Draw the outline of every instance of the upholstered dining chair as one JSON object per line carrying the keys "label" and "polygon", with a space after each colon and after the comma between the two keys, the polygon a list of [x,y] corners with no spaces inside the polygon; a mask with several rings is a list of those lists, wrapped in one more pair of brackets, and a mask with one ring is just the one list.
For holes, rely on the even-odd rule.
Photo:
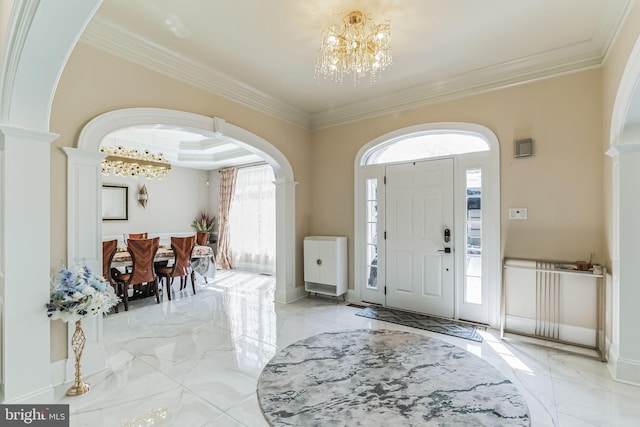
{"label": "upholstered dining chair", "polygon": [[[124,234],[124,242],[126,243],[129,239],[133,239],[137,240],[142,239],[147,239],[148,237],[148,233],[144,232],[145,233],[140,233]],[[130,273],[132,268],[128,267],[124,269],[126,270],[126,272]]]}
{"label": "upholstered dining chair", "polygon": [[154,269],[154,258],[159,246],[159,236],[151,239],[129,239],[127,242],[128,250],[131,255],[132,263],[132,272],[122,273],[116,269],[112,269],[112,273],[115,281],[119,283],[123,288],[123,300],[126,312],[128,309],[128,289],[129,285],[139,285],[146,284],[147,287],[146,292],[148,296],[150,286],[154,286],[153,287],[157,303],[159,303],[158,286],[158,279]]}
{"label": "upholstered dining chair", "polygon": [[165,279],[165,288],[169,300],[171,300],[171,286],[175,277],[180,277],[180,291],[186,287],[186,280],[189,275],[191,279],[192,287],[195,296],[195,281],[194,272],[191,266],[191,257],[193,249],[195,245],[195,236],[187,237],[171,237],[171,246],[176,258],[172,266],[168,266],[156,267],[156,272],[160,278],[160,280]]}
{"label": "upholstered dining chair", "polygon": [[148,237],[148,233],[144,232],[146,233],[139,233],[125,234],[125,241],[132,239],[137,239],[135,240],[142,239],[147,239]]}
{"label": "upholstered dining chair", "polygon": [[[106,241],[102,241],[102,274],[104,278],[110,285],[114,287],[117,296],[119,292],[118,285],[114,280],[111,275],[111,264],[114,256],[117,250],[117,239]],[[118,305],[116,304],[114,309],[117,314],[118,311]]]}

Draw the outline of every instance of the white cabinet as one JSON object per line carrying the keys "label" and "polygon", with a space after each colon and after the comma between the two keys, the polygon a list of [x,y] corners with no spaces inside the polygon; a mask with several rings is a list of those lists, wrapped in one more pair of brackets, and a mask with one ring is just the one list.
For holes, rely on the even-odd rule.
{"label": "white cabinet", "polygon": [[347,247],[347,237],[341,236],[309,236],[304,239],[303,252],[304,250],[304,269],[305,291],[312,293],[318,293],[337,297],[346,294],[348,286]]}

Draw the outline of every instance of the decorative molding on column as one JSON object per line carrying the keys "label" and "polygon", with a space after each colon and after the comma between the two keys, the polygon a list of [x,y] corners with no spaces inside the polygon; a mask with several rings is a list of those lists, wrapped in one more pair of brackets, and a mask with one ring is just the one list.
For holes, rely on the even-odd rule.
{"label": "decorative molding on column", "polygon": [[73,268],[75,263],[84,261],[88,266],[96,271],[102,271],[101,245],[102,233],[101,213],[102,205],[100,188],[102,184],[101,173],[101,160],[107,155],[99,152],[90,152],[68,147],[62,147],[67,157],[67,230],[68,236],[67,247],[67,258],[66,263],[69,268]]}
{"label": "decorative molding on column", "polygon": [[615,380],[626,383],[640,385],[640,345],[637,340],[636,331],[640,321],[640,316],[635,303],[640,295],[637,285],[637,278],[640,273],[640,267],[636,261],[637,245],[640,229],[636,213],[640,207],[637,195],[637,183],[640,178],[640,144],[616,144],[613,148],[617,154],[613,159],[612,180],[614,208],[612,213],[613,227],[613,241],[612,248],[614,252],[612,257],[613,267],[612,276],[614,287],[617,291],[613,299],[614,340],[610,353],[612,360],[608,367]]}
{"label": "decorative molding on column", "polygon": [[[87,151],[69,147],[61,147],[67,156],[67,265],[71,269],[77,263],[83,261],[96,272],[102,273],[102,210],[101,188],[102,184],[101,163],[106,154],[96,151]],[[83,373],[88,374],[99,371],[105,368],[106,359],[102,337],[102,324],[103,320],[100,316],[83,320],[83,328],[87,339],[83,355]],[[73,380],[75,372],[74,367],[75,360],[70,352],[66,362],[65,377],[65,382]],[[70,348],[70,341],[76,325],[72,322],[68,322],[68,348]]]}
{"label": "decorative molding on column", "polygon": [[289,303],[301,298],[296,289],[296,259],[295,228],[290,226],[295,223],[295,188],[298,183],[292,180],[280,179],[276,179],[275,183],[276,187],[276,199],[278,202],[276,208],[276,247],[279,248],[276,257],[276,291],[274,297],[275,301],[281,303]]}
{"label": "decorative molding on column", "polygon": [[[1,350],[3,399],[5,403],[26,401],[37,396],[44,401],[53,394],[50,376],[50,323],[43,306],[49,300],[50,262],[50,211],[41,207],[50,205],[50,144],[59,135],[9,126],[0,126],[0,249],[0,288],[2,292]],[[40,242],[37,247],[32,246],[34,241]],[[38,223],[39,227],[34,228],[33,223]]]}
{"label": "decorative molding on column", "polygon": [[102,0],[59,0],[55,2],[42,0],[17,0],[10,3],[11,13],[5,31],[4,47],[0,61],[0,122],[9,125],[0,129],[2,133],[0,179],[0,220],[3,224],[0,246],[11,247],[10,253],[0,253],[5,269],[2,285],[4,304],[2,324],[3,403],[23,402],[51,402],[53,398],[51,379],[50,321],[45,315],[43,306],[49,297],[50,264],[51,193],[50,188],[51,150],[50,143],[58,136],[48,132],[52,100],[63,68],[78,39]]}
{"label": "decorative molding on column", "polygon": [[[6,136],[20,139],[24,142],[40,142],[46,144],[50,144],[59,137],[59,134],[33,130],[23,128],[0,124],[0,133]],[[1,146],[0,149],[4,149]]]}
{"label": "decorative molding on column", "polygon": [[640,143],[631,143],[629,144],[619,144],[611,145],[609,149],[604,154],[610,157],[613,158],[619,157],[621,154],[628,153],[633,153],[640,152]]}

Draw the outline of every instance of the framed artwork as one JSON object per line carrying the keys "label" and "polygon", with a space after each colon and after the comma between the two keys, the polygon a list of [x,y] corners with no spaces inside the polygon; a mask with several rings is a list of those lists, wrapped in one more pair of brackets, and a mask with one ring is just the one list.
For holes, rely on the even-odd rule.
{"label": "framed artwork", "polygon": [[102,187],[102,220],[128,220],[128,186],[104,184]]}

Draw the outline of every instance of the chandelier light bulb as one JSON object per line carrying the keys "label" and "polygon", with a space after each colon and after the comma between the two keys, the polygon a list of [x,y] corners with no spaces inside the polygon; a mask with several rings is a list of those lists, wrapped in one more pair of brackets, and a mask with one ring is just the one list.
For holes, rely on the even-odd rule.
{"label": "chandelier light bulb", "polygon": [[318,52],[315,69],[315,76],[318,83],[320,76],[342,83],[344,78],[345,74],[351,74],[354,80],[354,84],[358,84],[361,78],[368,74],[371,83],[381,76],[381,72],[388,66],[392,64],[390,45],[390,21],[386,20],[379,24],[372,23],[369,17],[358,11],[353,11],[343,18],[341,24],[332,25],[323,30],[322,44]]}

